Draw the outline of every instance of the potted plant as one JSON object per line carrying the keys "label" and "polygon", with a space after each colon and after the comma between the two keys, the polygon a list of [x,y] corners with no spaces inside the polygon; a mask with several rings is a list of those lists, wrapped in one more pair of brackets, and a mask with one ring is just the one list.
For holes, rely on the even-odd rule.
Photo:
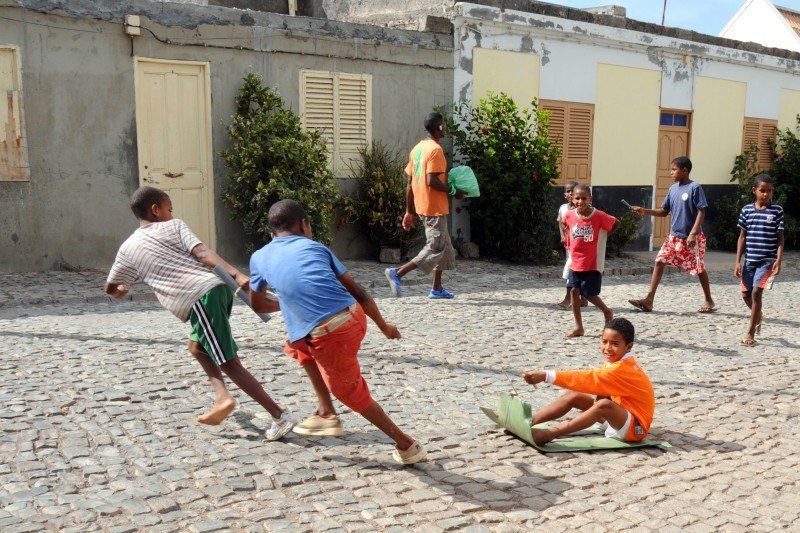
{"label": "potted plant", "polygon": [[340,223],[361,223],[366,227],[368,239],[380,250],[379,257],[380,262],[395,263],[400,261],[420,235],[418,231],[407,232],[402,229],[401,223],[406,207],[406,181],[404,159],[398,152],[390,149],[384,144],[378,141],[360,151],[360,157],[351,167],[352,176],[357,181],[357,188],[354,195],[342,197]]}

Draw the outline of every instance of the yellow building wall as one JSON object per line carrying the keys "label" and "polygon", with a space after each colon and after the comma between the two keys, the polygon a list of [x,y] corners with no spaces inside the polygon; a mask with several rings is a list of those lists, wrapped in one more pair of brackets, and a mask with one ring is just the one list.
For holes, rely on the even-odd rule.
{"label": "yellow building wall", "polygon": [[655,181],[659,122],[661,71],[655,70],[599,64],[597,72],[597,87],[595,105],[591,185],[653,185]]}
{"label": "yellow building wall", "polygon": [[782,89],[780,101],[780,113],[777,127],[781,130],[789,129],[794,132],[797,126],[796,117],[800,112],[800,90]]}
{"label": "yellow building wall", "polygon": [[514,52],[481,48],[474,48],[473,53],[473,71],[472,92],[473,102],[476,103],[490,92],[498,93],[503,92],[507,94],[520,106],[527,106],[538,96],[541,64],[540,56],[530,53]]}
{"label": "yellow building wall", "polygon": [[693,165],[692,178],[700,183],[709,184],[730,184],[730,172],[733,166],[735,157],[741,153],[742,147],[746,91],[746,83],[707,77],[697,77],[695,87],[692,122],[690,137],[690,155]]}

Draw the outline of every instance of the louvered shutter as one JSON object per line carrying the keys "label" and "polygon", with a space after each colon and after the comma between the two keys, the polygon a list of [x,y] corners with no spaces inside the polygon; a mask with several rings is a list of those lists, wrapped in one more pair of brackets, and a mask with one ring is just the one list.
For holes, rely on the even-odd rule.
{"label": "louvered shutter", "polygon": [[303,70],[301,74],[301,90],[300,109],[302,124],[307,129],[319,132],[325,141],[328,149],[329,160],[333,159],[335,146],[334,142],[335,136],[335,80],[333,75],[329,73]]}
{"label": "louvered shutter", "polygon": [[307,129],[320,132],[328,147],[330,168],[336,177],[348,177],[355,161],[359,158],[359,151],[371,143],[372,116],[371,93],[371,75],[363,75],[302,70],[301,75],[301,100],[300,109],[303,126]]}
{"label": "louvered shutter", "polygon": [[549,129],[550,138],[562,149],[562,155],[559,167],[559,177],[558,184],[562,184],[568,180],[574,180],[588,185],[591,181],[590,177],[592,146],[593,118],[593,105],[554,101],[541,101],[540,106],[550,112]]}
{"label": "louvered shutter", "polygon": [[770,168],[774,158],[773,148],[776,139],[777,127],[777,121],[773,120],[749,118],[745,118],[743,133],[743,138],[742,151],[746,150],[752,144],[758,147],[758,157],[756,166],[758,171],[764,171]]}
{"label": "louvered shutter", "polygon": [[336,134],[337,156],[334,162],[334,173],[340,177],[350,176],[350,170],[359,157],[359,151],[367,147],[371,141],[371,76],[343,74],[337,74],[337,130]]}
{"label": "louvered shutter", "polygon": [[563,174],[565,180],[574,180],[583,184],[590,184],[590,176],[593,123],[593,107],[584,105],[572,104],[568,107],[567,136],[567,148],[564,163],[565,168]]}

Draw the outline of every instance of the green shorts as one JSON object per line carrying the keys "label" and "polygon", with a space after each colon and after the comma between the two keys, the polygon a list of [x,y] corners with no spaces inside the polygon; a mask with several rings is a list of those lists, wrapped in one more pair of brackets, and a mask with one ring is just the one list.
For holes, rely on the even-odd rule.
{"label": "green shorts", "polygon": [[192,329],[189,336],[190,340],[198,342],[216,365],[220,365],[237,358],[238,347],[233,338],[229,322],[233,301],[233,292],[225,285],[218,285],[207,292],[193,305],[189,318]]}

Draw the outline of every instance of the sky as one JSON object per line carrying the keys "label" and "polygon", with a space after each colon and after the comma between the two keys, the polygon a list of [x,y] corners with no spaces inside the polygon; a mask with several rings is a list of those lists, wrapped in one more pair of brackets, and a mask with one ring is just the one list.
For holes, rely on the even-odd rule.
{"label": "sky", "polygon": [[[717,35],[734,14],[739,10],[746,0],[667,0],[667,4],[665,25],[693,30],[702,33],[713,35]],[[663,0],[544,0],[551,3],[580,8],[611,4],[623,6],[627,9],[627,17],[642,21],[660,24],[663,6]],[[800,0],[774,0],[774,4],[800,11]]]}

